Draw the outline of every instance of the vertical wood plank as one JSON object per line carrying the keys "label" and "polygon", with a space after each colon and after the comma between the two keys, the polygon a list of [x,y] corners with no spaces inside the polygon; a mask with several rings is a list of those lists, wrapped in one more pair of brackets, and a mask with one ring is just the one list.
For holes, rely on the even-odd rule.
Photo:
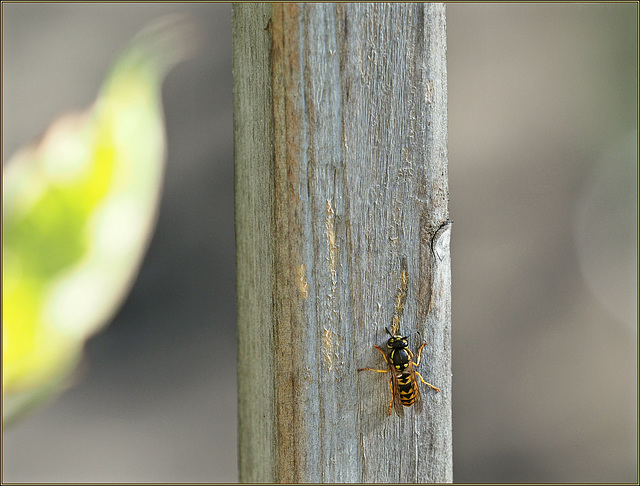
{"label": "vertical wood plank", "polygon": [[245,482],[275,481],[275,468],[273,460],[276,451],[275,430],[275,352],[273,295],[274,247],[275,243],[272,237],[273,201],[273,135],[270,57],[271,35],[267,28],[272,8],[267,4],[248,4],[240,8],[235,4],[233,14],[234,137],[235,141],[235,214],[237,265],[238,325],[238,431],[240,479]]}
{"label": "vertical wood plank", "polygon": [[[445,7],[437,4],[240,4],[234,6],[234,81],[236,156],[236,223],[239,313],[239,429],[241,481],[314,482],[451,482],[450,258],[448,218]],[[438,395],[423,386],[424,410],[419,416],[407,408],[404,419],[386,416],[390,395],[385,374],[355,372],[358,367],[383,367],[382,358],[372,344],[385,345],[385,329],[391,322],[402,257],[407,258],[409,273],[408,297],[400,328],[415,350],[423,338],[427,341],[420,370],[425,379],[443,390]]]}

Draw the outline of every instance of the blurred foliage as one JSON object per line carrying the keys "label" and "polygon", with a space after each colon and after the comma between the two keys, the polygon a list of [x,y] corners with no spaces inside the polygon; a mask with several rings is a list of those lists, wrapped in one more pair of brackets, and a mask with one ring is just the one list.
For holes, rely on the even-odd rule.
{"label": "blurred foliage", "polygon": [[65,115],[55,120],[37,144],[21,150],[8,161],[3,172],[3,423],[8,422],[33,405],[53,396],[67,385],[81,356],[84,342],[105,325],[118,309],[129,290],[140,266],[154,227],[161,190],[165,155],[165,140],[161,96],[162,80],[169,69],[185,56],[192,44],[188,41],[191,26],[181,17],[166,17],[141,32],[115,63],[93,106],[85,112]]}

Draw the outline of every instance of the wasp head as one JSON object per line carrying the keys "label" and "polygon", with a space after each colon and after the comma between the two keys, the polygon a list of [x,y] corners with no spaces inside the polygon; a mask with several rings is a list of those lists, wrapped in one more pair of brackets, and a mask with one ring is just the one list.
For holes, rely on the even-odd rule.
{"label": "wasp head", "polygon": [[385,329],[390,336],[390,338],[387,342],[387,347],[390,349],[403,349],[408,347],[408,337],[404,337],[399,335],[393,335],[385,326]]}

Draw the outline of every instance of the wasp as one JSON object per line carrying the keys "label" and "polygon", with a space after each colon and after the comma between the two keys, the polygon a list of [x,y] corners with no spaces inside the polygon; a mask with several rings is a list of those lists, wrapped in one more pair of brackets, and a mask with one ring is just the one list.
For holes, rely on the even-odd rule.
{"label": "wasp", "polygon": [[363,368],[356,371],[369,370],[382,373],[391,372],[389,383],[392,396],[387,415],[391,415],[392,406],[399,417],[404,417],[404,407],[414,406],[417,413],[421,412],[423,407],[422,397],[418,385],[416,375],[421,382],[437,392],[441,392],[438,388],[425,381],[415,368],[420,364],[422,350],[427,343],[423,343],[418,349],[415,364],[413,360],[414,356],[408,346],[408,336],[393,335],[385,326],[386,331],[390,336],[387,343],[388,353],[377,345],[373,346],[380,351],[388,365],[388,369],[381,370],[370,368]]}
{"label": "wasp", "polygon": [[413,361],[414,355],[409,348],[408,341],[408,336],[401,336],[398,332],[399,323],[403,312],[407,291],[408,277],[406,259],[402,258],[401,286],[396,294],[395,307],[392,322],[393,333],[385,326],[385,330],[390,336],[386,345],[387,353],[380,346],[374,345],[382,354],[389,368],[381,370],[369,368],[357,369],[358,372],[368,370],[382,373],[391,372],[389,383],[392,396],[387,415],[391,415],[392,406],[399,417],[404,417],[404,407],[414,406],[417,413],[422,411],[423,403],[416,376],[420,379],[421,382],[437,392],[441,392],[438,388],[426,382],[415,368],[420,364],[422,350],[428,343],[421,344],[417,351],[417,358]]}

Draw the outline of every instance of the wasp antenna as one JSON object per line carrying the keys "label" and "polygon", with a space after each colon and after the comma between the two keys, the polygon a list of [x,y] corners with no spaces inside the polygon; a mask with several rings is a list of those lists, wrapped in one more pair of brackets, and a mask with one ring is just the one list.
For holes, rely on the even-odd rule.
{"label": "wasp antenna", "polygon": [[406,336],[404,337],[407,338],[413,336],[415,334],[420,334],[420,331],[419,330],[415,330]]}
{"label": "wasp antenna", "polygon": [[386,326],[385,328],[386,332],[392,337],[394,337],[394,336],[391,332]]}

